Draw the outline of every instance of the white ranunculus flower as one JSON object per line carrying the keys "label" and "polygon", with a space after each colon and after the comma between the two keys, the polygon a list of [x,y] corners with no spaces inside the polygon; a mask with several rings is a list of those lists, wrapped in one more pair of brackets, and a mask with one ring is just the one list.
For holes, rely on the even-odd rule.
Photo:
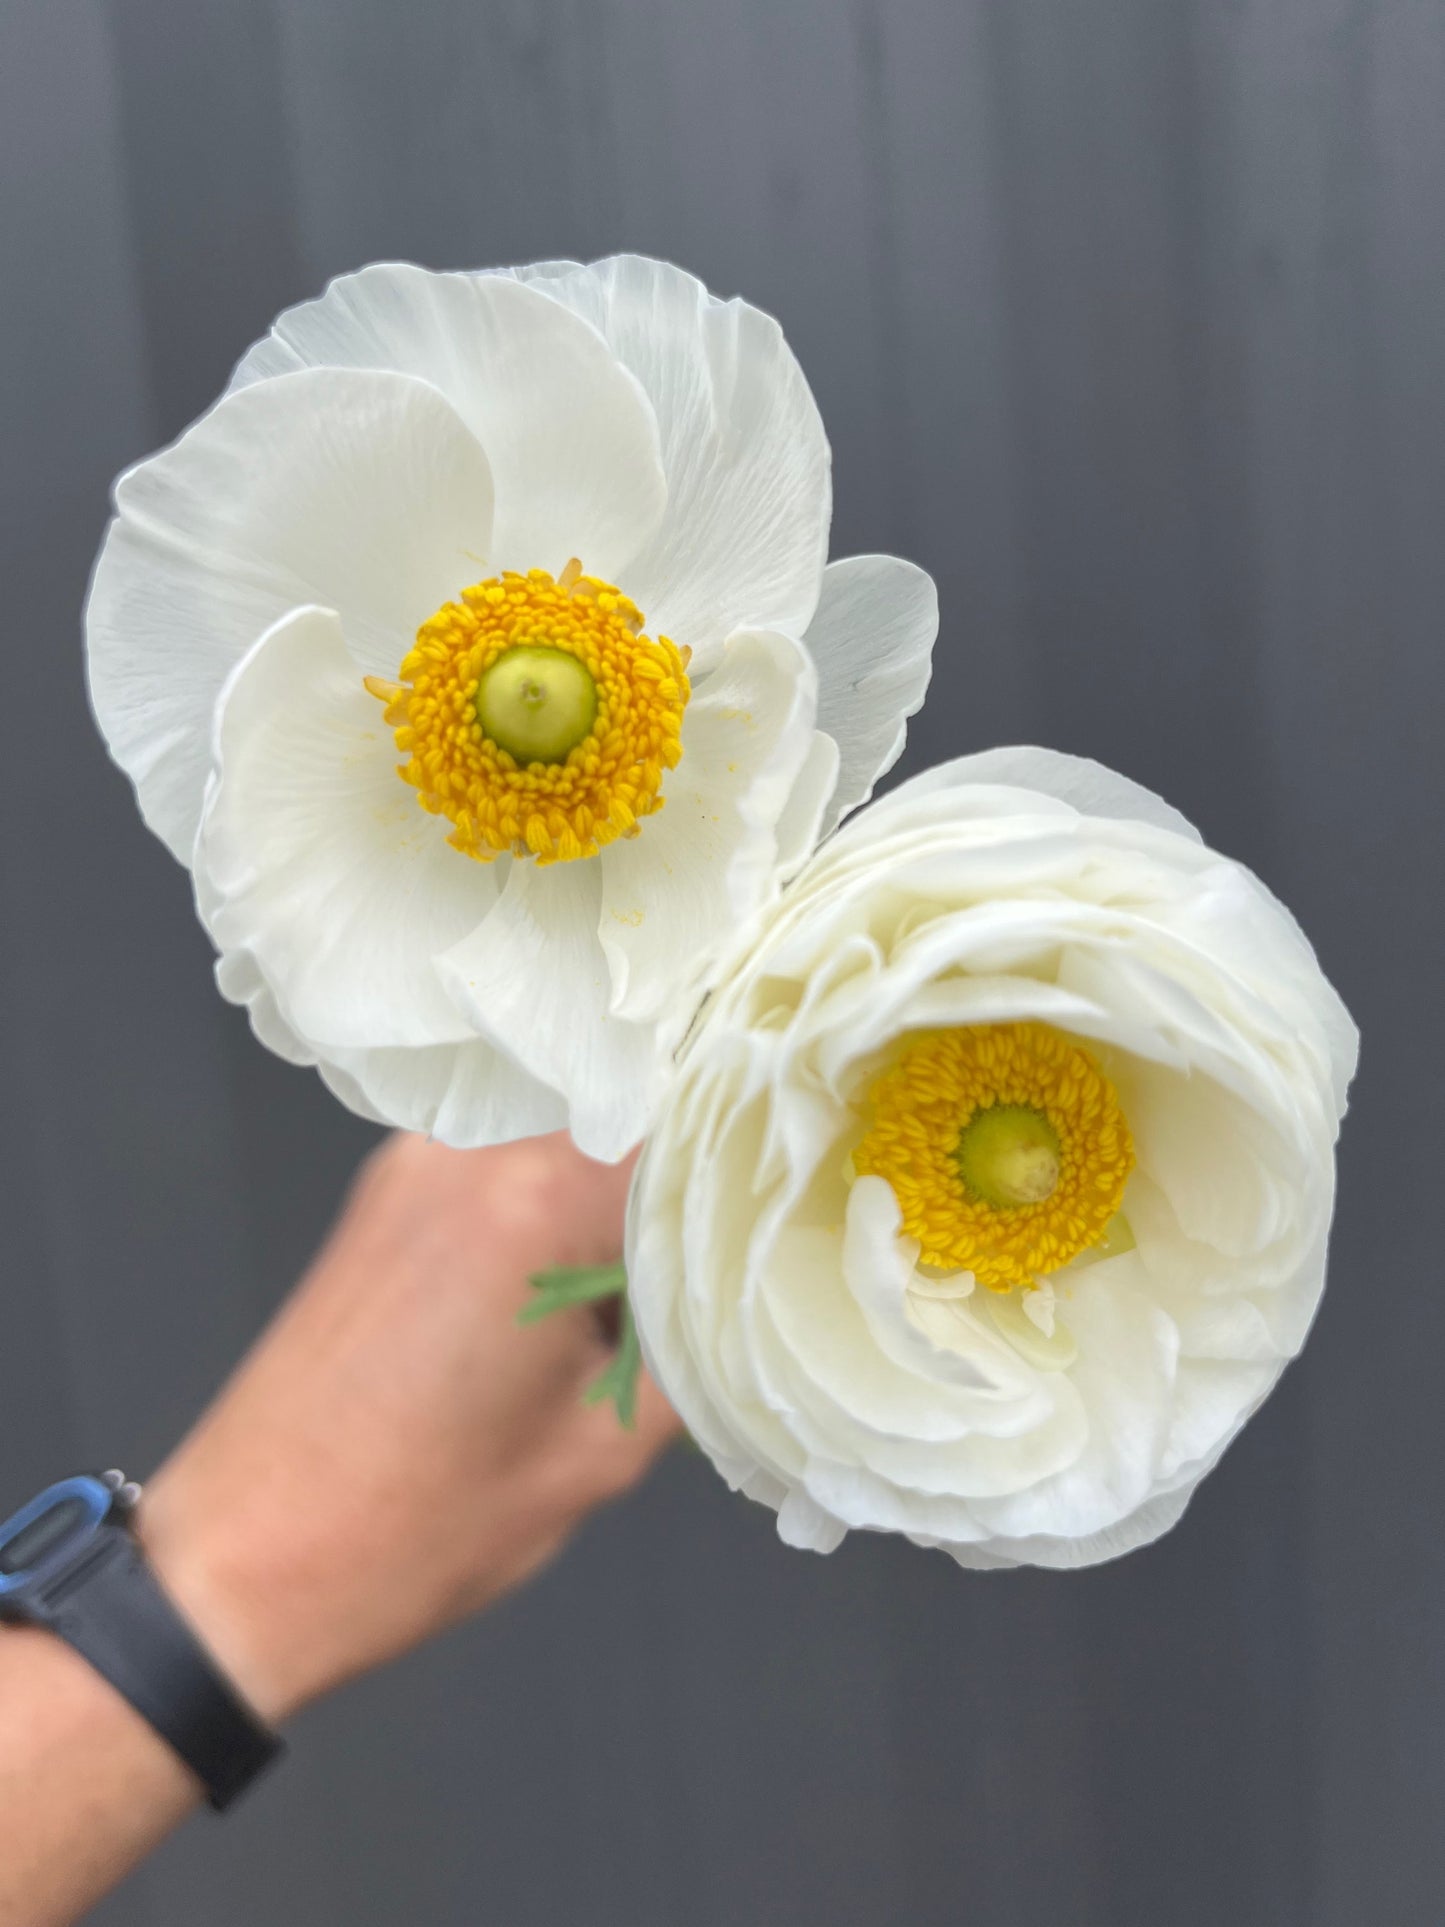
{"label": "white ranunculus flower", "polygon": [[775,321],[665,264],[624,257],[479,274],[372,265],[285,314],[241,362],[226,395],[172,447],[122,476],[87,607],[91,698],[114,757],[134,781],[146,821],[192,871],[223,987],[273,1049],[320,1072],[356,1110],[471,1145],[569,1124],[585,1149],[614,1158],[643,1132],[660,1071],[659,1019],[705,958],[896,758],[927,681],[937,607],[930,579],[900,560],[871,555],[828,565],[829,449],[810,391]]}
{"label": "white ranunculus flower", "polygon": [[644,1153],[630,1207],[628,1273],[645,1355],[686,1422],[729,1482],[776,1508],[785,1540],[827,1551],[852,1527],[898,1531],[972,1566],[1090,1564],[1163,1533],[1301,1345],[1322,1291],[1334,1179],[1333,1146],[1356,1053],[1356,1031],[1293,920],[1250,873],[1207,849],[1184,820],[1147,791],[1088,762],[1023,748],[964,758],[910,783],[858,815],[812,860],[722,968]]}

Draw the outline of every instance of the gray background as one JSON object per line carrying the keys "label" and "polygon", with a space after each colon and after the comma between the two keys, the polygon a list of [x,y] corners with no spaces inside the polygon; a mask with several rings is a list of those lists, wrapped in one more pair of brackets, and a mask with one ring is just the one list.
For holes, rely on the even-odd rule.
{"label": "gray background", "polygon": [[779,314],[814,384],[836,448],[836,551],[896,549],[934,571],[946,612],[933,695],[905,767],[997,741],[1035,740],[1096,755],[1163,791],[1293,904],[1363,1026],[1366,1055],[1346,1136],[1332,1288],[1308,1354],[1163,1545],[1086,1576],[968,1576],[902,1544],[856,1539],[828,1562],[780,1549],[769,1519],[682,1459],[586,1534],[556,1571],[482,1623],[306,1717],[290,1768],[228,1824],[196,1823],[97,1916],[110,1927],[431,1927],[933,1927],[1438,1927],[1445,1915],[1445,1281],[1440,1270],[1441,718],[1445,548],[1445,6],[1425,0],[301,0],[0,0],[0,662],[0,1089],[0,1495],[8,1502],[79,1460],[154,1464],[301,1267],[369,1135],[305,1075],[270,1061],[213,990],[184,875],[144,832],[86,717],[77,618],[111,475],[197,414],[274,311],[373,256],[463,266],[633,247],[670,257]]}

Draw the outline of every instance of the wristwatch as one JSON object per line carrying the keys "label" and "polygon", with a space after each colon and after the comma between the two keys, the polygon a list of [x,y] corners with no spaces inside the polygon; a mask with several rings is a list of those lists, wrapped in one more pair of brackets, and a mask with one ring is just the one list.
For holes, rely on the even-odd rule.
{"label": "wristwatch", "polygon": [[284,1750],[284,1744],[258,1717],[226,1679],[157,1580],[132,1527],[140,1487],[116,1469],[100,1475],[81,1474],[51,1485],[0,1526],[0,1620],[48,1628],[69,1643],[140,1713],[202,1783],[213,1808],[222,1811]]}

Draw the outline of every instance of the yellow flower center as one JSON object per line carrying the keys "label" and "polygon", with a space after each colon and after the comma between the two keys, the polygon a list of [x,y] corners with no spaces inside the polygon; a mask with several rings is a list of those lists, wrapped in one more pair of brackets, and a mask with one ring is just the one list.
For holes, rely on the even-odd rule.
{"label": "yellow flower center", "polygon": [[870,1088],[871,1126],[852,1158],[857,1174],[882,1176],[896,1194],[905,1231],[919,1242],[921,1261],[951,1271],[969,1270],[988,1289],[1003,1293],[1057,1271],[1100,1241],[1118,1210],[1135,1159],[1132,1140],[1113,1085],[1081,1045],[1040,1023],[1017,1023],[921,1032]]}
{"label": "yellow flower center", "polygon": [[584,574],[574,558],[556,579],[544,570],[505,574],[469,586],[422,625],[395,683],[368,676],[367,689],[388,705],[384,716],[407,759],[398,774],[416,789],[421,806],[452,821],[451,845],[484,862],[504,853],[548,863],[590,857],[618,837],[636,835],[641,819],[663,808],[662,778],[681,758],[680,726],[691,691],[685,669],[690,652],[645,635],[643,613],[616,587]]}

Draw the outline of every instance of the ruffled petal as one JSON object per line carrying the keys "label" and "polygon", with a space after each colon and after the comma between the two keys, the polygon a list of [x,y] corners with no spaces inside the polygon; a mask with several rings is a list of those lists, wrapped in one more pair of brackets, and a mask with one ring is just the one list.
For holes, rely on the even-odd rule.
{"label": "ruffled petal", "polygon": [[[425,813],[396,773],[392,745],[377,703],[363,689],[334,612],[309,607],[289,614],[264,635],[229,679],[219,701],[215,737],[215,768],[195,853],[198,904],[223,958],[244,953],[264,981],[288,1030],[317,1050],[461,1042],[475,1034],[442,989],[432,960],[477,926],[497,899],[493,872],[447,846],[441,822]],[[235,980],[249,1002],[249,978]]]}
{"label": "ruffled petal", "polygon": [[642,385],[656,414],[668,491],[666,514],[649,544],[632,558],[623,586],[646,613],[650,627],[694,648],[700,669],[716,658],[729,632],[745,623],[803,634],[817,606],[831,518],[830,454],[820,415],[801,370],[774,319],[738,300],[721,302],[693,277],[665,263],[625,254],[587,266],[554,262],[514,271],[522,279],[591,322]]}
{"label": "ruffled petal", "polygon": [[816,674],[806,649],[786,635],[766,630],[742,630],[727,639],[720,664],[695,692],[684,720],[682,761],[666,780],[664,810],[643,822],[638,836],[609,845],[603,856],[599,935],[613,977],[612,1009],[633,1021],[653,1018],[673,999],[718,943],[777,886],[778,829],[809,760],[817,698]]}
{"label": "ruffled petal", "polygon": [[910,563],[884,555],[863,555],[831,563],[825,571],[818,608],[804,639],[819,671],[818,727],[836,740],[840,754],[839,777],[826,822],[828,828],[871,795],[874,785],[898,760],[906,739],[906,720],[921,708],[931,675],[933,646],[938,630],[938,599],[932,577]]}
{"label": "ruffled petal", "polygon": [[973,1570],[999,1570],[1021,1565],[1064,1571],[1078,1570],[1118,1558],[1153,1542],[1171,1530],[1182,1517],[1193,1494],[1192,1482],[1152,1499],[1116,1525],[1079,1537],[990,1538],[985,1544],[973,1545],[914,1536],[915,1543],[936,1546],[947,1553],[963,1568]]}
{"label": "ruffled petal", "polygon": [[116,486],[116,510],[92,578],[86,616],[91,699],[112,754],[135,784],[145,820],[183,862],[190,858],[209,768],[211,719],[225,677],[264,632],[289,610],[311,603],[338,610],[350,645],[368,669],[393,675],[419,624],[461,587],[486,573],[492,526],[492,480],[481,446],[437,389],[405,375],[326,371],[296,373],[231,395],[166,450],[128,472]]}
{"label": "ruffled petal", "polygon": [[1077,1538],[1116,1527],[1157,1492],[1160,1463],[1167,1444],[1177,1363],[1177,1330],[1167,1315],[1152,1303],[1135,1254],[1091,1266],[1063,1307],[1069,1329],[1078,1343],[1078,1357],[1067,1375],[1088,1416],[1084,1447],[1066,1468],[1015,1494],[975,1502],[976,1515],[998,1538]]}
{"label": "ruffled petal", "polygon": [[[1339,1083],[1353,1056],[1353,1032],[1292,922],[1248,875],[1208,850],[1169,806],[1098,766],[1030,749],[974,756],[904,786],[850,821],[738,937],[678,1058],[636,1178],[627,1241],[639,1331],[665,1387],[678,1385],[695,1435],[731,1483],[787,1514],[779,1529],[797,1544],[831,1543],[838,1527],[895,1530],[973,1566],[1080,1565],[1115,1556],[1165,1530],[1301,1343],[1323,1285]],[[876,1068],[911,1030],[1017,1022],[1050,1024],[1086,1040],[1118,1094],[1137,1154],[1116,1236],[1049,1275],[1046,1302],[994,1299],[968,1274],[921,1266],[892,1187],[855,1167]]]}
{"label": "ruffled petal", "polygon": [[571,1132],[582,1151],[615,1162],[646,1133],[658,1073],[652,1032],[611,1013],[611,977],[597,934],[602,882],[598,861],[581,860],[540,867],[526,860],[513,863],[504,888],[486,922],[438,962],[449,993],[472,1026],[565,1100]]}
{"label": "ruffled petal", "polygon": [[287,310],[238,364],[231,386],[241,387],[304,367],[381,369],[422,377],[441,391],[480,440],[491,464],[497,491],[493,567],[558,571],[574,553],[590,572],[616,581],[646,548],[662,520],[667,498],[656,420],[642,389],[598,331],[570,309],[506,274],[436,273],[406,263],[377,263],[333,281],[322,296]]}
{"label": "ruffled petal", "polygon": [[1031,796],[1051,797],[1083,815],[1151,825],[1201,844],[1200,832],[1178,811],[1149,789],[1093,760],[1033,745],[1002,747],[954,759],[921,773],[885,796],[859,825],[850,827],[833,848],[843,849],[856,832],[871,842],[889,833],[894,821],[905,822],[913,835],[934,822],[947,826],[998,806],[997,790],[1020,792],[1011,801],[1014,814],[1027,815]]}

